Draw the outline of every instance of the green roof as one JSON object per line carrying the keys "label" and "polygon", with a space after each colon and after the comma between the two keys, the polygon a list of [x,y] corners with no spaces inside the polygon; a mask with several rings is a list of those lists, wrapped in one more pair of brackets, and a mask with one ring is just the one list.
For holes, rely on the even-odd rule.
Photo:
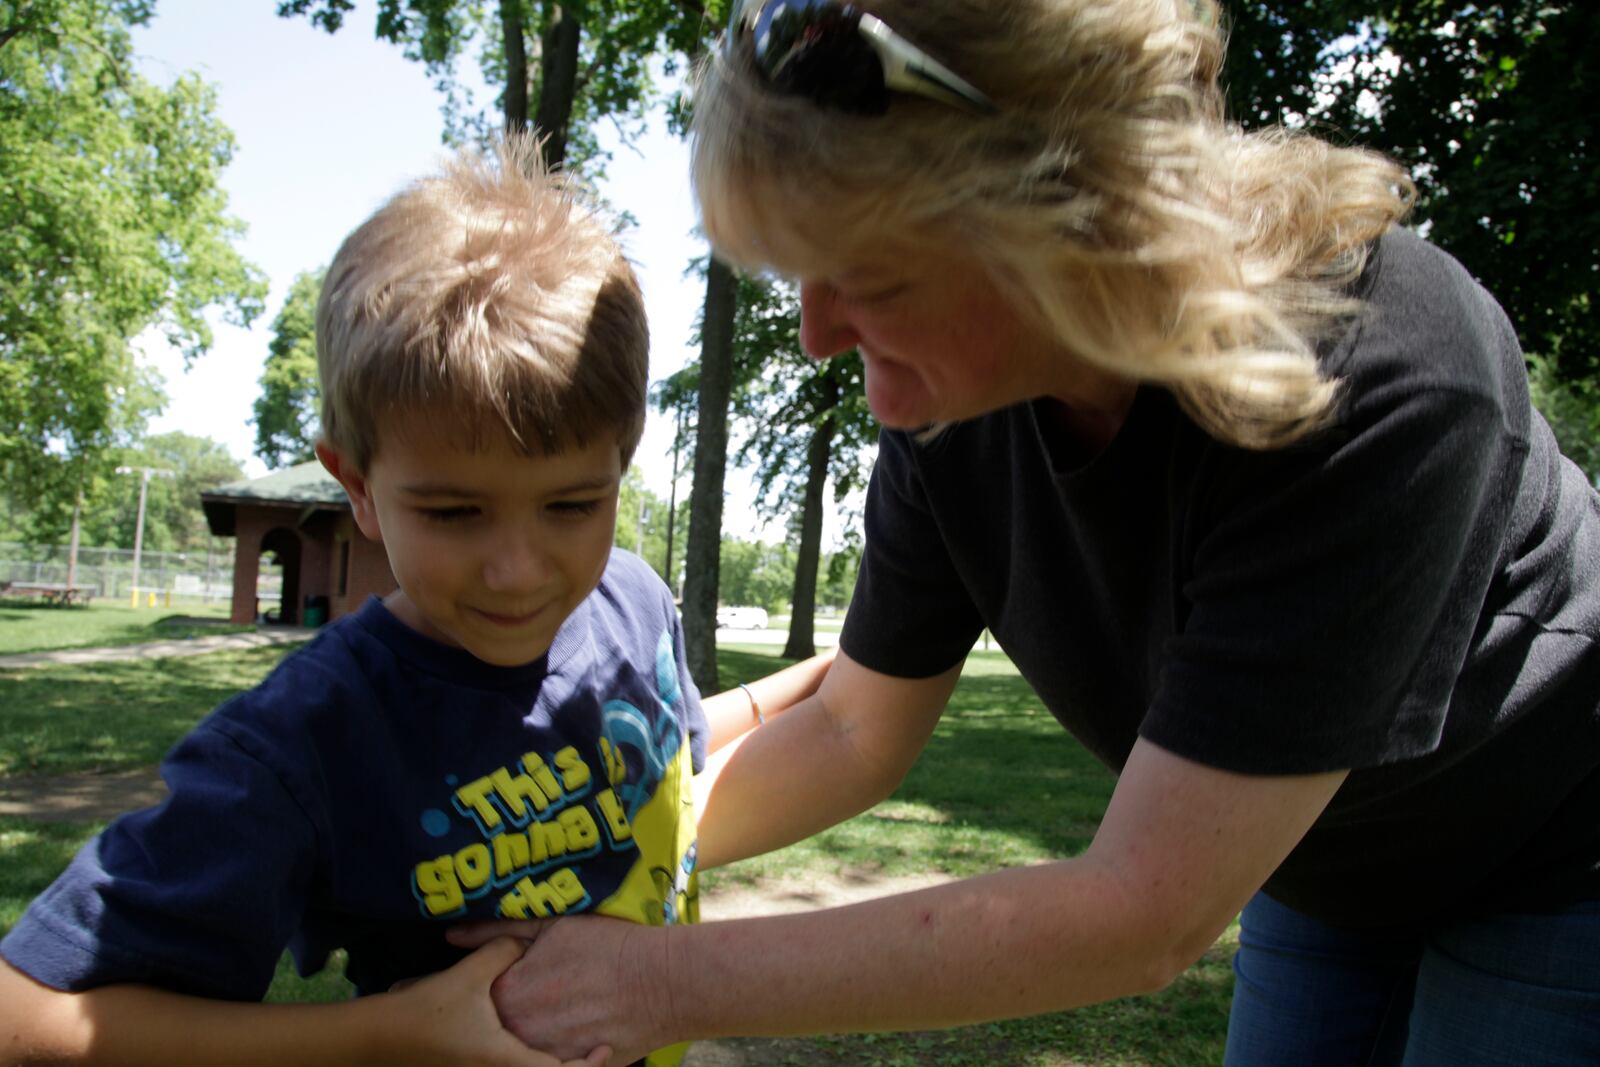
{"label": "green roof", "polygon": [[238,505],[282,506],[321,509],[343,509],[348,507],[348,498],[343,488],[318,461],[314,460],[269,473],[261,477],[226,484],[200,494],[202,505],[213,533],[223,537],[233,533],[235,509]]}

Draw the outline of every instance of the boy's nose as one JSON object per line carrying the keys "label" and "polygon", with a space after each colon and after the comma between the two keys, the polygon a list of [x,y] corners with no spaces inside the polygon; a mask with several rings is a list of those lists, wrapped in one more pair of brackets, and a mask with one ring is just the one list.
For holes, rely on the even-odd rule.
{"label": "boy's nose", "polygon": [[535,591],[545,583],[549,573],[549,562],[547,556],[535,539],[524,533],[500,538],[484,562],[484,583],[490,591],[500,593],[519,593]]}
{"label": "boy's nose", "polygon": [[839,307],[838,291],[826,282],[802,280],[800,287],[801,320],[800,339],[805,352],[814,359],[824,360],[856,348],[861,338]]}

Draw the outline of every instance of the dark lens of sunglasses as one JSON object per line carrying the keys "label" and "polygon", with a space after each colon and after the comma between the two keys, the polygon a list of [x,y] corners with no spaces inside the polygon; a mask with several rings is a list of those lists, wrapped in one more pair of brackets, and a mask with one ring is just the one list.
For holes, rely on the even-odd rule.
{"label": "dark lens of sunglasses", "polygon": [[860,12],[852,6],[829,0],[771,0],[761,8],[751,34],[755,64],[770,84],[781,91],[804,96],[821,106],[861,114],[880,114],[888,110],[890,93],[884,82],[881,60],[859,31]]}

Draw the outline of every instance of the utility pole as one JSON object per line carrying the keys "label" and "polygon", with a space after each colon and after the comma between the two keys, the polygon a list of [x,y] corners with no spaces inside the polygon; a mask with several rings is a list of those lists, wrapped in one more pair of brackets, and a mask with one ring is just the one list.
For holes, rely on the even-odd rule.
{"label": "utility pole", "polygon": [[686,410],[681,406],[677,412],[677,428],[674,442],[671,483],[669,491],[669,511],[667,519],[666,546],[664,569],[664,576],[670,591],[676,596],[677,592],[673,571],[674,530],[676,507],[676,490],[680,472],[679,457],[685,430]]}
{"label": "utility pole", "polygon": [[80,539],[80,520],[82,500],[81,482],[75,500],[70,534],[68,564],[66,582],[69,591],[76,588],[76,578]]}
{"label": "utility pole", "polygon": [[140,492],[137,512],[130,597],[133,605],[137,607],[138,585],[148,486],[152,476],[175,478],[175,472],[165,469],[142,467],[117,467],[116,472],[120,474],[141,474]]}

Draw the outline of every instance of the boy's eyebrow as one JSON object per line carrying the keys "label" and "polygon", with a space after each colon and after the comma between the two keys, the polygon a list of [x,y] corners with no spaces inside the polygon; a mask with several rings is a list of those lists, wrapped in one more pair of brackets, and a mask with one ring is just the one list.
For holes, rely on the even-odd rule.
{"label": "boy's eyebrow", "polygon": [[407,495],[435,497],[441,496],[454,497],[467,497],[483,495],[472,490],[457,485],[446,483],[415,483],[397,487],[399,492]]}
{"label": "boy's eyebrow", "polygon": [[[406,495],[424,497],[446,497],[473,498],[488,495],[479,490],[449,483],[422,482],[398,486],[398,491]],[[618,479],[605,476],[580,480],[550,488],[548,492],[553,495],[610,489],[618,485]]]}
{"label": "boy's eyebrow", "polygon": [[581,480],[564,485],[551,491],[556,494],[602,490],[607,490],[619,484],[619,479],[605,476]]}

